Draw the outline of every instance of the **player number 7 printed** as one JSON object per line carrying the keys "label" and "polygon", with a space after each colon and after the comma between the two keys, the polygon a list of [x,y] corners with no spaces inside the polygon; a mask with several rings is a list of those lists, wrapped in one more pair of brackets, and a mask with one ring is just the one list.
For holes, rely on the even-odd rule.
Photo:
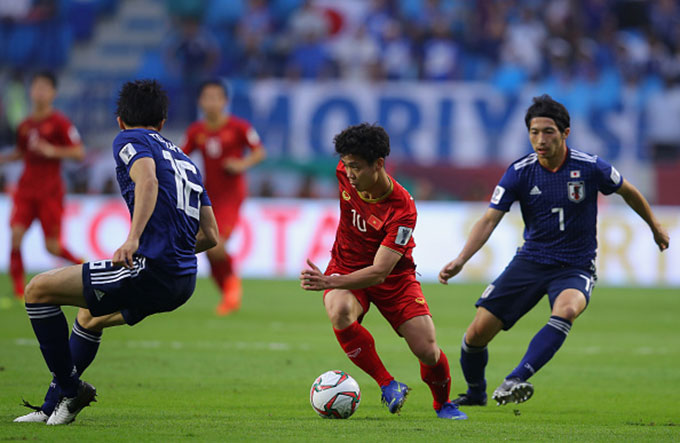
{"label": "player number 7 printed", "polygon": [[[200,199],[200,195],[203,190],[202,186],[190,181],[186,173],[187,169],[196,175],[196,169],[194,165],[187,161],[174,159],[171,153],[167,151],[163,151],[163,157],[170,162],[175,174],[175,178],[177,194],[177,208],[183,211],[189,216],[198,220],[199,219]],[[195,191],[199,196],[196,207],[190,206],[190,201],[191,191]]]}
{"label": "player number 7 printed", "polygon": [[559,207],[557,208],[552,208],[551,211],[553,213],[558,213],[559,223],[559,228],[560,232],[565,230],[564,221],[564,213],[563,208]]}

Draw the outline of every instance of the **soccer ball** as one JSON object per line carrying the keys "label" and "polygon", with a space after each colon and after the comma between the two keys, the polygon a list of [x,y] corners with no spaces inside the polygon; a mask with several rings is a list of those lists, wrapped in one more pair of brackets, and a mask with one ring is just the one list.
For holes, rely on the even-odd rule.
{"label": "soccer ball", "polygon": [[359,405],[361,396],[359,385],[349,374],[339,370],[332,370],[324,373],[317,377],[310,389],[310,402],[312,407],[320,417],[333,419],[335,418],[344,419],[350,417],[355,411]]}

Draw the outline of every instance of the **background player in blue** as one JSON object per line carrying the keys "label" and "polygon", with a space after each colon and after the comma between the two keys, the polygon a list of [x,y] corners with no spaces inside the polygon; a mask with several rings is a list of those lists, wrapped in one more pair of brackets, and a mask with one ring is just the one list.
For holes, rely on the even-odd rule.
{"label": "background player in blue", "polygon": [[638,190],[621,176],[615,168],[598,157],[567,147],[566,141],[570,131],[570,118],[565,106],[544,95],[534,99],[524,118],[534,152],[514,162],[507,170],[493,193],[489,209],[473,227],[460,254],[440,270],[439,281],[444,284],[461,271],[464,265],[484,244],[514,201],[518,199],[525,226],[524,243],[501,275],[485,290],[476,304],[477,311],[463,338],[460,361],[468,387],[468,392],[453,401],[460,405],[486,405],[487,398],[484,372],[488,359],[487,345],[501,329],[508,330],[547,293],[552,311],[549,321],[534,337],[520,363],[494,392],[493,397],[500,406],[511,401],[519,403],[530,399],[534,388],[527,380],[550,360],[563,343],[574,321],[586,308],[596,279],[594,264],[597,249],[596,228],[598,191],[606,195],[616,192],[650,227],[654,240],[662,252],[669,246],[669,235],[658,222],[646,200]]}
{"label": "background player in blue", "polygon": [[[94,400],[97,391],[93,386],[80,380],[80,376],[95,357],[104,328],[124,324],[134,325],[150,314],[174,310],[188,300],[194,290],[196,279],[196,254],[214,246],[218,237],[217,227],[210,203],[197,168],[179,148],[159,134],[167,114],[167,96],[156,81],[145,80],[126,83],[121,89],[117,106],[118,123],[121,131],[113,142],[117,178],[132,218],[128,237],[111,260],[87,263],[46,272],[34,277],[25,290],[26,309],[47,365],[54,377],[42,406],[31,413],[17,418],[14,422],[45,422],[49,425],[67,424],[73,421],[80,410]],[[80,306],[69,340],[67,322],[60,305]]]}

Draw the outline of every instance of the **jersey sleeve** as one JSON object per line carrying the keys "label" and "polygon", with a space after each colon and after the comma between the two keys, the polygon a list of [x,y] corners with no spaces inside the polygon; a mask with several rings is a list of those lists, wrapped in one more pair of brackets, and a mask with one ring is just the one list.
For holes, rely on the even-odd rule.
{"label": "jersey sleeve", "polygon": [[198,178],[203,189],[203,190],[200,195],[200,204],[203,206],[212,206],[211,199],[210,199],[206,189],[205,188],[203,178],[201,173],[199,169],[197,168],[196,167],[196,172],[197,178]]}
{"label": "jersey sleeve", "polygon": [[128,140],[124,139],[114,145],[114,156],[117,164],[123,165],[129,171],[134,163],[141,158],[148,157],[153,158],[153,155],[149,146],[137,140]]}
{"label": "jersey sleeve", "polygon": [[[404,255],[409,249],[414,247],[414,243],[412,236],[416,223],[416,215],[415,210],[411,211],[405,211],[395,217],[386,223],[386,235],[380,244]],[[372,223],[370,219],[367,222]]]}
{"label": "jersey sleeve", "polygon": [[212,206],[212,204],[207,192],[207,191],[204,187],[200,197],[201,206]]}
{"label": "jersey sleeve", "polygon": [[60,129],[62,132],[61,138],[63,139],[66,146],[76,146],[81,144],[81,137],[77,129],[67,118],[63,117],[60,121]]}
{"label": "jersey sleeve", "polygon": [[489,207],[503,211],[508,212],[512,204],[517,199],[518,191],[517,193],[518,177],[513,165],[507,169],[505,173],[494,190],[490,202]]}
{"label": "jersey sleeve", "polygon": [[596,177],[598,190],[604,195],[608,195],[618,190],[623,185],[623,178],[616,168],[607,162],[598,157],[596,163]]}
{"label": "jersey sleeve", "polygon": [[245,122],[243,124],[244,137],[247,145],[251,150],[256,149],[262,147],[262,145],[260,137],[256,130],[249,123]]}

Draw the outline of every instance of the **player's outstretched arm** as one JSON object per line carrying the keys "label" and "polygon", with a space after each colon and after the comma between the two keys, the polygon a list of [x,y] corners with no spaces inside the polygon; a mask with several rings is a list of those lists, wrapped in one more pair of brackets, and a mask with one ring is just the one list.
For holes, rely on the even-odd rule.
{"label": "player's outstretched arm", "polygon": [[199,230],[197,234],[195,250],[196,254],[200,253],[212,248],[217,245],[219,238],[218,226],[211,206],[207,206],[201,206],[199,217]]}
{"label": "player's outstretched arm", "polygon": [[41,154],[48,158],[57,159],[69,159],[78,161],[82,161],[84,159],[85,155],[84,149],[82,144],[78,144],[71,146],[55,146],[44,140],[40,139],[37,143],[37,148]]}
{"label": "player's outstretched arm", "polygon": [[249,153],[242,158],[229,158],[224,160],[224,169],[228,172],[234,174],[239,174],[244,172],[266,159],[266,151],[262,145],[258,145]]}
{"label": "player's outstretched arm", "polygon": [[137,250],[139,246],[139,240],[154,210],[156,204],[158,191],[158,183],[155,166],[155,161],[150,157],[144,157],[135,161],[130,170],[129,175],[135,184],[134,199],[134,208],[130,231],[125,243],[115,252],[112,260],[115,265],[121,265],[129,268],[133,268],[133,255]]}
{"label": "player's outstretched arm", "polygon": [[389,248],[384,246],[380,246],[374,258],[373,264],[369,266],[345,275],[335,275],[327,276],[323,274],[317,266],[308,259],[307,262],[311,269],[303,270],[300,275],[301,287],[306,290],[345,289],[360,289],[376,285],[381,283],[385,280],[402,256],[402,254]]}
{"label": "player's outstretched arm", "polygon": [[486,242],[498,224],[505,214],[505,212],[492,208],[488,208],[484,215],[474,224],[466,242],[463,248],[457,257],[443,267],[438,276],[440,283],[447,284],[448,280],[459,273],[467,262]]}
{"label": "player's outstretched arm", "polygon": [[621,195],[624,200],[649,226],[653,234],[655,241],[661,252],[669,247],[669,235],[665,229],[656,218],[650,206],[645,198],[639,190],[633,185],[624,179],[623,184],[616,192]]}

